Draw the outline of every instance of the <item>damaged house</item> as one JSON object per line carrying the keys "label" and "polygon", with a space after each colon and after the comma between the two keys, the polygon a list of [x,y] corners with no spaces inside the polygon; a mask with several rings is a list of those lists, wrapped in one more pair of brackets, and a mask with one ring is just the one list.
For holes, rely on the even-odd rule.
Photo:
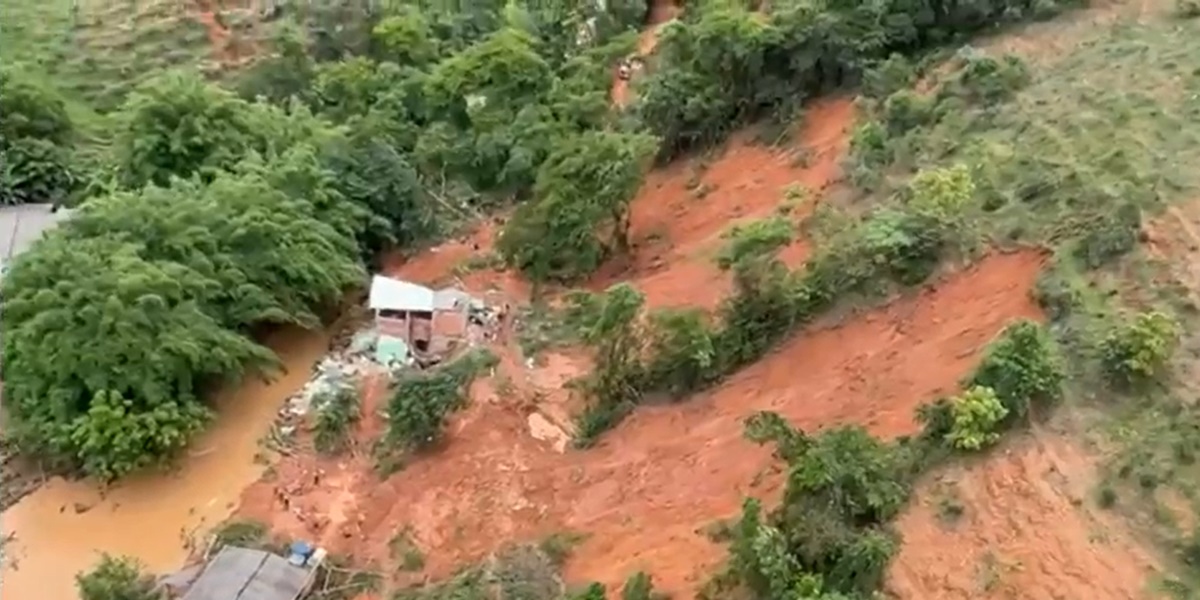
{"label": "damaged house", "polygon": [[381,276],[374,276],[369,295],[369,308],[373,313],[377,330],[381,341],[390,338],[400,339],[415,355],[445,355],[464,342],[467,338],[469,321],[475,302],[469,295],[454,289],[434,290],[417,284]]}

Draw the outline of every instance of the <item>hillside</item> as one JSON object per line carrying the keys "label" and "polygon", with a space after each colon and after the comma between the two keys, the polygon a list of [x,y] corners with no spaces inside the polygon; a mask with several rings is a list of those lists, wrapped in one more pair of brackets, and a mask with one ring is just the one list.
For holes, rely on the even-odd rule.
{"label": "hillside", "polygon": [[[395,372],[355,362],[356,385],[297,418],[283,411],[253,461],[270,463],[252,485],[221,491],[231,520],[213,530],[218,541],[254,545],[306,538],[338,558],[314,598],[360,600],[679,598],[728,599],[1188,598],[1197,592],[1196,382],[1200,181],[1188,167],[1200,157],[1200,21],[1186,3],[1149,0],[1077,7],[1015,2],[992,21],[963,14],[957,43],[930,42],[949,32],[879,33],[879,43],[841,34],[880,15],[831,9],[810,20],[804,4],[651,6],[637,40],[620,28],[585,52],[572,29],[589,13],[539,13],[514,6],[457,19],[422,5],[377,24],[359,57],[294,63],[309,85],[290,108],[246,102],[199,82],[151,77],[166,64],[239,63],[262,49],[225,42],[206,11],[144,7],[145,20],[182,29],[118,41],[108,18],[68,28],[115,71],[60,64],[94,109],[144,71],[154,100],[197,118],[206,153],[196,159],[165,143],[142,155],[116,131],[110,189],[83,201],[85,215],[8,278],[5,365],[18,358],[18,434],[43,456],[73,452],[90,476],[121,478],[158,460],[129,454],[130,439],[171,458],[212,418],[195,382],[285,360],[284,387],[254,381],[249,395],[294,399],[320,345],[372,328],[363,318],[327,318],[368,271],[467,294],[507,313],[459,359]],[[60,328],[66,308],[38,318],[39,284],[82,311],[108,291],[107,270],[123,277],[103,321],[138,323],[100,347],[122,358],[133,386],[103,374],[67,377],[61,364],[90,368],[106,355],[66,351],[52,343],[87,338]],[[71,436],[38,438],[59,414],[32,400],[39,389],[76,415]],[[613,77],[620,59],[635,52],[647,62],[629,81]],[[196,453],[182,461],[179,475],[203,495],[188,469],[213,475]],[[154,353],[119,344],[128,331],[160,344]],[[132,51],[166,45],[193,49],[171,58]],[[170,497],[171,512],[196,513],[198,500]],[[44,282],[63,273],[83,292]],[[143,309],[162,319],[160,330],[135,317]],[[120,410],[105,394],[115,389],[132,401]],[[276,329],[265,344],[251,334],[265,323]],[[179,529],[213,529],[186,516]],[[24,30],[27,44],[55,44]],[[47,557],[48,537],[28,545]],[[48,565],[27,552],[34,573]]]}

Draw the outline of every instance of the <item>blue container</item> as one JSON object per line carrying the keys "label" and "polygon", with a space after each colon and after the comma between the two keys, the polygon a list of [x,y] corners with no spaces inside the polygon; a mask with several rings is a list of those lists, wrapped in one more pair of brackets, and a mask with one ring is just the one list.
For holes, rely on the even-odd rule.
{"label": "blue container", "polygon": [[311,545],[303,541],[296,541],[291,544],[290,549],[290,555],[288,559],[289,563],[295,566],[300,567],[304,566],[308,559],[314,551]]}

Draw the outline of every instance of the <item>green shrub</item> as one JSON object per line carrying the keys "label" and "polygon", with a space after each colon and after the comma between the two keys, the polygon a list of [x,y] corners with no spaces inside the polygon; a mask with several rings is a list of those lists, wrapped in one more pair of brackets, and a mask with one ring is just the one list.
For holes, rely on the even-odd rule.
{"label": "green shrub", "polygon": [[156,590],[155,580],[152,576],[144,574],[140,564],[131,559],[103,554],[100,563],[88,572],[79,574],[75,576],[76,586],[81,600],[165,600],[166,595]]}
{"label": "green shrub", "polygon": [[864,72],[860,93],[867,97],[882,100],[901,90],[907,89],[915,83],[917,75],[915,67],[909,59],[902,55],[893,53],[887,59],[880,61]]}
{"label": "green shrub", "polygon": [[1180,328],[1177,322],[1169,315],[1156,311],[1142,312],[1110,331],[1101,344],[1101,358],[1106,373],[1112,381],[1124,385],[1144,384],[1164,374],[1179,343]]}
{"label": "green shrub", "polygon": [[68,157],[63,147],[44,139],[21,138],[10,140],[0,140],[0,205],[44,202],[57,203],[64,201],[76,186],[76,177],[68,164]]}
{"label": "green shrub", "polygon": [[772,217],[735,225],[722,234],[725,244],[717,258],[718,267],[727,270],[744,261],[770,255],[793,241],[794,235],[792,223],[783,217]]}
{"label": "green shrub", "polygon": [[998,60],[989,56],[977,54],[969,48],[964,54],[962,67],[953,79],[941,89],[941,96],[952,95],[961,97],[969,101],[984,104],[992,104],[1006,100],[1030,82],[1030,77],[1027,67],[1021,59],[1012,55],[1005,55]]}
{"label": "green shrub", "polygon": [[963,450],[979,450],[996,442],[1000,435],[998,430],[1008,411],[991,388],[977,386],[963,392],[952,400],[951,407],[953,422],[951,430],[946,436],[946,440],[955,448]]}
{"label": "green shrub", "polygon": [[[752,593],[751,597],[764,600],[795,597],[836,598],[843,594],[868,594],[877,588],[897,544],[891,535],[879,528],[898,513],[908,497],[907,476],[897,449],[875,439],[858,427],[834,428],[811,438],[789,427],[779,416],[764,412],[747,421],[746,435],[755,442],[776,441],[776,456],[785,458],[788,464],[788,479],[782,504],[769,515],[763,515],[759,500],[746,499],[740,520],[731,528],[730,575],[733,581],[722,581],[718,587],[738,586]],[[718,590],[718,597],[729,597],[727,590]]]}
{"label": "green shrub", "polygon": [[600,433],[618,423],[642,398],[646,385],[645,366],[642,361],[646,339],[640,320],[644,297],[637,289],[626,283],[613,285],[602,294],[593,296],[575,296],[576,305],[569,311],[569,318],[579,327],[583,338],[595,351],[596,363],[593,372],[578,382],[590,399],[589,407],[576,419],[575,444],[583,448],[591,444]]}
{"label": "green shrub", "polygon": [[383,442],[389,448],[395,448],[405,452],[427,448],[439,441],[451,413],[465,406],[468,399],[467,388],[475,377],[496,364],[497,358],[485,350],[476,350],[432,371],[411,374],[401,380],[394,390],[387,406],[388,426]]}
{"label": "green shrub", "polygon": [[654,591],[653,581],[652,577],[643,572],[639,571],[627,579],[622,588],[621,595],[621,600],[669,600],[670,597],[666,594]]}
{"label": "green shrub", "polygon": [[1141,228],[1141,209],[1133,202],[1123,202],[1114,209],[1106,211],[1092,222],[1084,234],[1076,243],[1074,254],[1089,268],[1099,268],[1126,254],[1135,248]]}
{"label": "green shrub", "polygon": [[253,326],[288,324],[314,328],[348,288],[361,282],[363,274],[353,239],[330,226],[306,196],[295,200],[260,173],[219,174],[209,185],[177,179],[170,188],[149,187],[92,199],[69,221],[11,264],[3,280],[5,403],[18,438],[27,448],[109,479],[170,457],[185,445],[210,413],[199,398],[202,388],[214,381],[235,380],[250,370],[272,370],[278,363],[274,354],[248,337]]}
{"label": "green shrub", "polygon": [[315,410],[314,431],[314,445],[318,451],[327,454],[337,454],[344,450],[349,440],[350,430],[361,418],[361,403],[356,385],[350,384],[326,392],[313,399],[313,406]]}
{"label": "green shrub", "polygon": [[570,595],[568,600],[606,600],[606,590],[605,586],[599,583],[593,582],[583,589]]}
{"label": "green shrub", "polygon": [[697,309],[665,309],[651,314],[648,335],[650,360],[646,368],[646,386],[652,390],[661,390],[678,397],[702,388],[716,379],[719,373],[713,334],[705,320],[704,311]]}
{"label": "green shrub", "polygon": [[889,136],[900,136],[912,130],[929,124],[935,117],[935,103],[932,98],[909,90],[900,90],[887,97],[882,106],[881,117]]}
{"label": "green shrub", "polygon": [[989,345],[981,362],[968,382],[969,387],[984,387],[992,389],[1007,411],[1006,420],[1023,419],[1032,412],[1046,408],[1060,399],[1065,376],[1064,369],[1057,347],[1051,336],[1040,324],[1027,320],[1022,320],[1009,326]]}
{"label": "green shrub", "polygon": [[33,202],[61,202],[76,188],[76,176],[69,162],[71,158],[70,147],[75,130],[62,97],[49,87],[38,83],[28,73],[6,66],[0,67],[0,205]]}

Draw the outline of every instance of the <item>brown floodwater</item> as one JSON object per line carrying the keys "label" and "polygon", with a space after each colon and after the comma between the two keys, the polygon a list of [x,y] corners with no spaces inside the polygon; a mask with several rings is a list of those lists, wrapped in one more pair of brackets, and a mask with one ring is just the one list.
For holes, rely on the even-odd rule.
{"label": "brown floodwater", "polygon": [[260,477],[266,465],[255,458],[260,452],[259,440],[268,432],[282,403],[308,380],[313,366],[327,352],[329,337],[327,333],[290,330],[271,336],[267,343],[278,352],[287,370],[269,384],[254,377],[214,398],[219,415],[209,429],[197,438],[175,471],[138,475],[109,489],[103,496],[94,482],[54,479],[0,515],[0,529],[16,536],[4,549],[5,563],[0,581],[0,596],[5,600],[76,600],[73,575],[92,566],[103,551],[136,558],[157,574],[180,568],[187,557],[189,537],[202,544],[207,531],[230,515],[241,491]]}

